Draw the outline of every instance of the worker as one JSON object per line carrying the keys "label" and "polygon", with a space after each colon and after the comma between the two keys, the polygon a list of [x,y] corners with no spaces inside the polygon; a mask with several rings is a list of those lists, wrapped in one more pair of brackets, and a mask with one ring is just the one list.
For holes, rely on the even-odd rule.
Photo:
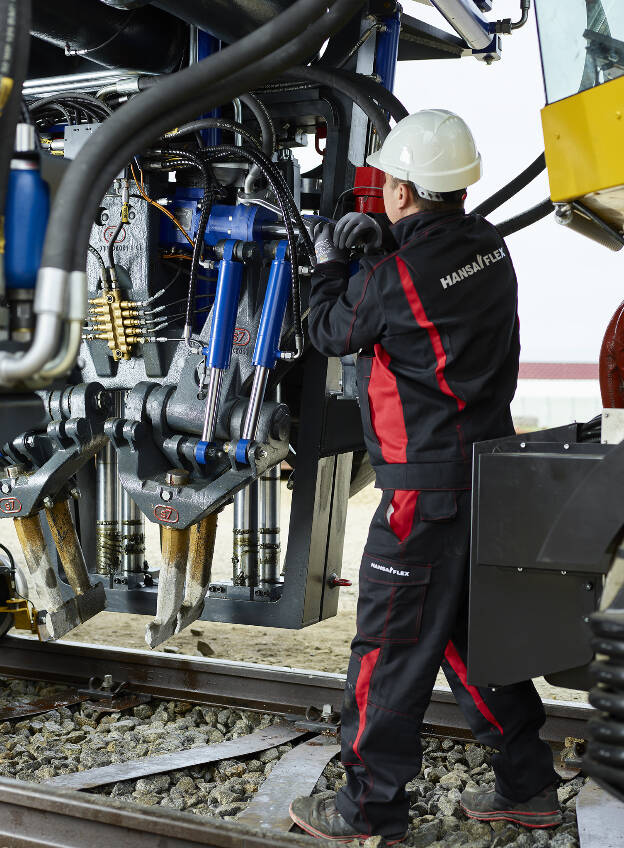
{"label": "worker", "polygon": [[475,687],[467,682],[468,573],[471,519],[471,456],[473,443],[515,434],[509,407],[516,388],[520,350],[517,311],[517,281],[507,246],[494,226],[476,214],[464,212],[466,188],[481,178],[481,159],[469,128],[458,115],[435,108],[407,116],[392,129],[380,150],[367,157],[369,164],[385,172],[383,199],[397,249],[361,259],[359,271],[349,279],[349,248],[364,241],[377,250],[382,242],[382,228],[371,216],[350,212],[334,224],[320,221],[313,231],[317,261],[310,298],[309,331],[312,344],[325,356],[340,356],[357,353],[357,382],[365,440],[382,500],[372,520],[360,567],[356,635],[352,642],[342,715],[342,757],[347,783],[338,793],[295,799],[290,817],[308,834],[344,842],[380,834],[389,843],[400,841],[407,832],[409,801],[404,787],[420,773],[422,759],[420,728],[441,665],[476,739],[498,751],[492,757],[496,788],[465,789],[460,801],[466,815],[484,821],[504,819],[532,827],[555,826],[562,821],[551,749],[538,735],[546,715],[532,681],[494,688]]}

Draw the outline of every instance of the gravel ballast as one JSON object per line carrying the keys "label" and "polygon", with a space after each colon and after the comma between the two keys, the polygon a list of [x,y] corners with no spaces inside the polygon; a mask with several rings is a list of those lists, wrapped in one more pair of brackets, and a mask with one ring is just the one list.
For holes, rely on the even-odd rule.
{"label": "gravel ballast", "polygon": [[[88,703],[54,709],[42,715],[0,722],[0,776],[43,783],[54,776],[203,745],[235,739],[280,721],[278,716],[216,707],[199,706],[179,701],[153,701],[122,713],[105,714]],[[564,812],[561,826],[546,830],[532,830],[504,822],[482,823],[465,818],[460,809],[460,795],[463,788],[494,787],[489,750],[480,745],[425,736],[423,766],[420,775],[406,786],[410,801],[410,828],[404,844],[410,848],[448,848],[465,845],[469,848],[528,848],[535,845],[556,848],[579,848],[575,809],[576,797],[585,780],[581,776],[561,785],[558,791]],[[177,809],[201,816],[231,819],[244,809],[284,754],[293,747],[288,743],[253,755],[112,784],[92,791],[93,795],[108,795],[124,803]],[[41,697],[58,692],[60,688],[24,681],[0,680],[0,708],[19,699]],[[345,772],[340,762],[334,758],[325,769],[313,792],[337,791],[345,782]],[[377,848],[383,840],[370,839],[366,848]]]}

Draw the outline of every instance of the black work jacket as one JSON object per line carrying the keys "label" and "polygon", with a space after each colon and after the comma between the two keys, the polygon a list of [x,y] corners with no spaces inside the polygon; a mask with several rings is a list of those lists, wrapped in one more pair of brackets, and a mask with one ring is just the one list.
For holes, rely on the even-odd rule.
{"label": "black work jacket", "polygon": [[495,227],[479,216],[458,211],[417,213],[401,220],[391,228],[399,249],[387,255],[362,259],[359,272],[349,279],[346,265],[335,261],[318,265],[313,276],[308,329],[312,343],[324,355],[339,356],[360,351],[357,365],[358,389],[366,445],[381,489],[457,489],[470,487],[472,443],[515,433],[509,407],[516,388],[520,347],[517,311],[517,280],[507,247]]}

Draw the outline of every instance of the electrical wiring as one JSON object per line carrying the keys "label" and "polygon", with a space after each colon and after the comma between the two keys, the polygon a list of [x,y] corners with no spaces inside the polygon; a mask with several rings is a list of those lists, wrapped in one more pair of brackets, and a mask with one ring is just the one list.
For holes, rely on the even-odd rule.
{"label": "electrical wiring", "polygon": [[[133,179],[139,193],[146,202],[156,208],[168,217],[184,236],[192,247],[195,248],[195,242],[172,213],[159,203],[148,196],[144,189],[143,170],[139,167],[141,181],[139,185],[133,163],[130,167]],[[165,258],[181,258],[183,255],[169,254],[162,257]]]}

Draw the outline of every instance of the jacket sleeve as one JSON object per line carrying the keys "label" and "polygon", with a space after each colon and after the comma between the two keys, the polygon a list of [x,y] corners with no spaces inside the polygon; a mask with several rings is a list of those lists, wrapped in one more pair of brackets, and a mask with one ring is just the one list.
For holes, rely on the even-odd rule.
{"label": "jacket sleeve", "polygon": [[347,264],[335,262],[329,262],[317,266],[312,279],[308,324],[310,339],[317,350],[327,356],[342,356],[373,345],[380,340],[385,325],[385,321],[381,298],[378,289],[379,282],[368,262],[363,263],[357,274],[349,278]]}

